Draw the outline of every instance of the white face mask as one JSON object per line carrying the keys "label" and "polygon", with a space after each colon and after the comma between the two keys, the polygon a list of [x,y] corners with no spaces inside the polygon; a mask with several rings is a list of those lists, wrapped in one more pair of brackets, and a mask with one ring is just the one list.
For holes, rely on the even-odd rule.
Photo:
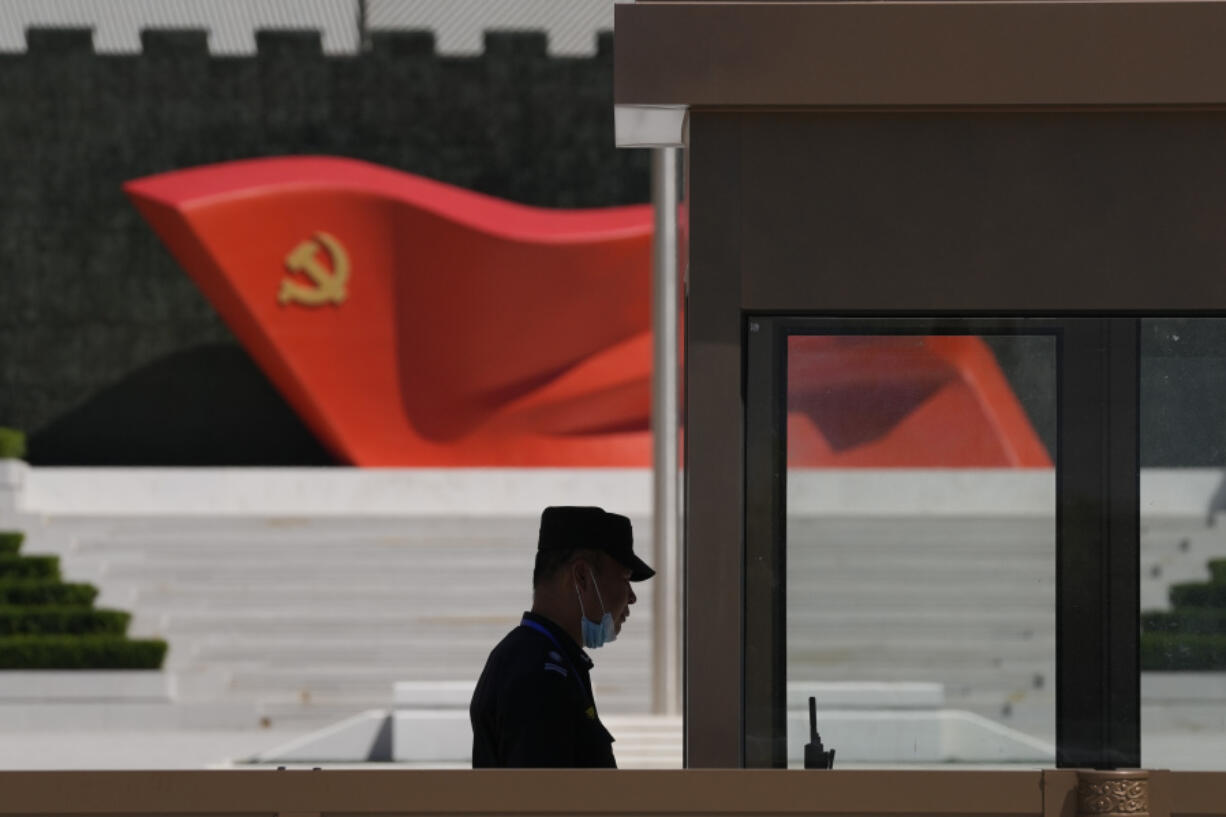
{"label": "white face mask", "polygon": [[599,623],[591,621],[587,618],[583,608],[583,600],[576,583],[575,587],[581,610],[581,627],[584,647],[594,649],[615,641],[617,635],[612,615],[609,611],[605,610],[600,592],[590,568],[589,569],[593,586],[596,590],[603,614]]}

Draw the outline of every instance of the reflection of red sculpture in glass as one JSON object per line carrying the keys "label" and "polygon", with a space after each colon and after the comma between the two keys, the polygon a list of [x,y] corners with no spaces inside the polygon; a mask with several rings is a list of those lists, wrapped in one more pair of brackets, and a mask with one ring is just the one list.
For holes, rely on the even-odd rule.
{"label": "reflection of red sculpture in glass", "polygon": [[788,341],[788,461],[793,466],[890,467],[1050,467],[1052,462],[988,347],[978,337],[946,336],[791,336]]}
{"label": "reflection of red sculpture in glass", "polygon": [[[347,158],[286,158],[235,162],[163,174],[127,183],[128,195],[271,380],[323,442],[342,460],[361,466],[650,466],[650,253],[652,218],[650,206],[561,211],[522,206]],[[870,344],[845,355],[833,347],[820,366],[794,374],[790,427],[793,465],[904,465],[1046,466],[1051,464],[986,347],[976,338],[934,338],[911,358],[928,366],[925,389],[902,416],[878,416],[875,426],[849,430],[839,418],[840,393],[853,399],[857,389],[841,387],[824,398],[821,383],[852,383],[858,371],[910,383],[914,375],[895,367],[873,365]],[[980,441],[954,459],[922,441],[935,424],[963,429]]]}

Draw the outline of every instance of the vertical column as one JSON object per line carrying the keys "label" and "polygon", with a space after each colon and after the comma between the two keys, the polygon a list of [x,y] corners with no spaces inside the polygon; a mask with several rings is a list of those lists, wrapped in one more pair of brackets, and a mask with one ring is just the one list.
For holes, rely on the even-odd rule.
{"label": "vertical column", "polygon": [[746,768],[787,768],[787,757],[786,535],[787,441],[787,333],[781,319],[750,317],[747,322],[746,350],[745,447],[744,668],[743,763]]}
{"label": "vertical column", "polygon": [[1139,516],[1138,320],[1133,318],[1068,320],[1061,340],[1057,538],[1057,766],[1105,769],[1140,766],[1138,626]]}
{"label": "vertical column", "polygon": [[360,54],[370,51],[371,45],[369,26],[369,21],[368,0],[356,0],[356,6],[357,52]]}
{"label": "vertical column", "polygon": [[744,699],[742,641],[744,601],[744,443],[741,233],[741,130],[737,115],[694,112],[690,116],[689,166],[690,262],[685,321],[685,588],[684,746],[686,768],[736,768],[743,764],[741,713]]}
{"label": "vertical column", "polygon": [[681,712],[680,563],[678,517],[678,268],[678,213],[677,148],[657,148],[652,150],[652,197],[654,206],[653,281],[652,315],[653,329],[653,372],[652,405],[654,483],[653,516],[654,565],[657,572],[653,589],[653,672],[652,703],[655,714],[677,715]]}

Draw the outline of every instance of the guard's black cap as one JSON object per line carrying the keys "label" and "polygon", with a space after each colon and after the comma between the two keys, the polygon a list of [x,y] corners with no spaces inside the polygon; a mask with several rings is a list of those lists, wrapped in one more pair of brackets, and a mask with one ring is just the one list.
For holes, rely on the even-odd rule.
{"label": "guard's black cap", "polygon": [[630,581],[642,581],[655,575],[655,571],[634,553],[632,527],[628,517],[604,511],[600,507],[552,506],[544,509],[541,520],[538,543],[538,551],[577,548],[588,548],[604,552],[631,570]]}

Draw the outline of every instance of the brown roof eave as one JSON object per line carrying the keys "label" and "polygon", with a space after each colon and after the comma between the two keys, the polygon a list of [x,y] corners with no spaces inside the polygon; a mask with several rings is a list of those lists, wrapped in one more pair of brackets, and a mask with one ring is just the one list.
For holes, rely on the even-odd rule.
{"label": "brown roof eave", "polygon": [[640,2],[615,6],[615,104],[772,108],[1070,106],[1226,106],[1226,2],[1176,0],[1109,2],[954,2]]}

